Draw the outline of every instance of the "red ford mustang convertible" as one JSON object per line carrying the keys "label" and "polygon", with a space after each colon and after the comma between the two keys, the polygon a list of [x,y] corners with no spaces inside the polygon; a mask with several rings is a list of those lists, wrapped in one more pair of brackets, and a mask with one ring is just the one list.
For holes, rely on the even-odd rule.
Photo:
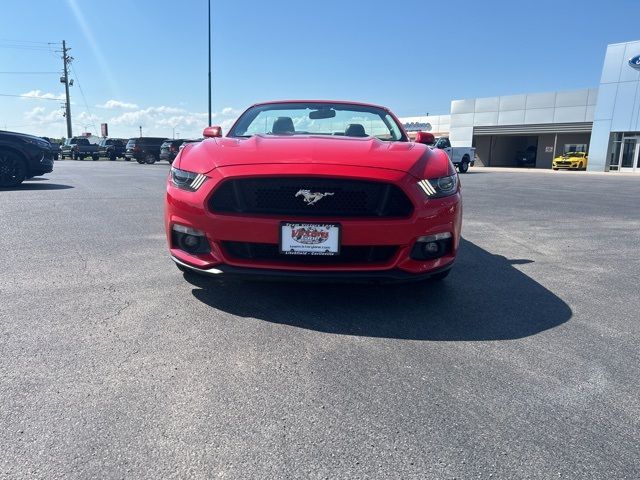
{"label": "red ford mustang convertible", "polygon": [[433,141],[431,133],[419,132],[415,142],[410,141],[398,119],[386,108],[367,104],[329,101],[287,101],[257,104],[245,111],[224,138],[219,127],[209,127],[204,130],[205,141],[186,145],[174,161],[167,184],[165,224],[172,259],[181,270],[219,277],[271,277],[287,279],[309,278],[315,280],[398,281],[421,279],[441,280],[449,273],[458,249],[461,228],[462,206],[458,176],[446,153],[424,145]]}

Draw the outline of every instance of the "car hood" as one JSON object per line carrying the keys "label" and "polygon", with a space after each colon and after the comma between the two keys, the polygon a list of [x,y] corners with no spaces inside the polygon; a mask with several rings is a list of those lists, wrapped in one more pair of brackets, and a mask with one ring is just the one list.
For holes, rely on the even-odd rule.
{"label": "car hood", "polygon": [[385,142],[373,137],[360,138],[346,137],[304,136],[272,136],[256,135],[246,139],[230,138],[208,139],[199,143],[186,145],[174,166],[197,173],[206,173],[216,168],[230,166],[276,164],[305,164],[336,165],[379,168],[405,172],[424,179],[425,170],[434,170],[429,173],[431,177],[447,175],[448,167],[442,173],[442,162],[431,162],[431,157],[438,157],[439,153],[424,145],[411,142]]}
{"label": "car hood", "polygon": [[0,130],[0,138],[13,139],[22,139],[37,140],[46,142],[51,143],[46,140],[40,137],[28,134]]}

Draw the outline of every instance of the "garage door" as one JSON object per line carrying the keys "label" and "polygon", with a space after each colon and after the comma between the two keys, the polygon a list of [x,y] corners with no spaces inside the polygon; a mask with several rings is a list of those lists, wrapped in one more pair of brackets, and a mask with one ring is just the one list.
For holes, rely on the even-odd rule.
{"label": "garage door", "polygon": [[520,125],[486,126],[482,126],[474,127],[473,133],[475,136],[484,135],[533,135],[561,133],[591,133],[592,129],[592,122],[580,122],[578,123],[564,123],[542,124]]}

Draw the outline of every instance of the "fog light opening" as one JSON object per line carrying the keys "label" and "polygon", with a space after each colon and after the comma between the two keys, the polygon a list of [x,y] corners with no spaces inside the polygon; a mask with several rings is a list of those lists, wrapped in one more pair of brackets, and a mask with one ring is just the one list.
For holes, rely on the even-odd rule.
{"label": "fog light opening", "polygon": [[436,242],[427,242],[429,243],[424,243],[422,248],[425,254],[430,255],[436,254],[439,250],[439,244]]}
{"label": "fog light opening", "polygon": [[189,248],[193,248],[197,246],[198,245],[200,241],[200,237],[195,236],[191,235],[184,235],[183,240],[184,245]]}
{"label": "fog light opening", "polygon": [[199,236],[203,237],[205,236],[204,232],[201,231],[193,228],[178,224],[174,224],[172,227],[172,230],[180,233],[187,234],[193,236]]}
{"label": "fog light opening", "polygon": [[445,232],[418,238],[411,252],[410,257],[415,260],[430,260],[442,257],[451,251],[451,246],[452,236],[450,232]]}
{"label": "fog light opening", "polygon": [[172,241],[174,248],[177,248],[191,254],[198,254],[209,253],[211,250],[205,235],[202,231],[181,225],[172,225]]}

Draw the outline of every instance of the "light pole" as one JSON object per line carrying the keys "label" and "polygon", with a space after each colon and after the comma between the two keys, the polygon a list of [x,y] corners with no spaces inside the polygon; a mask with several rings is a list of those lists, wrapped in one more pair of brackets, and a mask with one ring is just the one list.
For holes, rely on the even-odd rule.
{"label": "light pole", "polygon": [[68,53],[70,49],[66,47],[66,41],[63,39],[62,46],[63,72],[63,76],[60,81],[65,84],[65,114],[67,126],[67,134],[68,138],[72,138],[72,127],[71,112],[70,101],[69,86],[73,84],[69,79],[69,74],[68,69],[69,65],[73,59]]}
{"label": "light pole", "polygon": [[211,84],[211,0],[208,0],[208,126],[212,126],[212,117]]}
{"label": "light pole", "polygon": [[139,136],[142,137],[142,127],[140,124],[139,129]]}

